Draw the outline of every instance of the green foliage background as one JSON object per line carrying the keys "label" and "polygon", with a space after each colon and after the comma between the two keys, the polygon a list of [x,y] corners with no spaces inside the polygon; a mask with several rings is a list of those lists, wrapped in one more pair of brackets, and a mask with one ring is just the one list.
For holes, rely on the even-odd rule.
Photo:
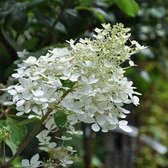
{"label": "green foliage background", "polygon": [[[94,27],[101,27],[101,23],[106,22],[113,24],[119,22],[123,22],[127,26],[132,28],[133,38],[142,44],[148,46],[148,49],[133,58],[138,67],[130,70],[127,73],[128,77],[131,78],[138,89],[142,94],[139,108],[131,107],[133,112],[130,118],[130,122],[140,130],[140,134],[146,135],[168,147],[168,84],[168,0],[150,0],[146,1],[140,0],[57,0],[0,0],[0,83],[5,85],[9,76],[14,72],[15,65],[13,63],[17,58],[17,52],[26,49],[33,55],[38,56],[45,54],[47,50],[56,47],[66,46],[65,41],[71,38],[75,39],[81,37],[90,36]],[[164,168],[168,167],[168,159],[166,154],[160,154],[153,150],[151,147],[140,142],[137,145],[134,161],[137,168],[155,168],[159,167]],[[102,137],[97,135],[94,152],[93,163],[93,167],[102,167],[103,159],[102,148],[96,149],[101,145]],[[83,151],[80,147],[81,145],[82,137],[76,137],[73,143],[79,150],[79,154],[83,157]],[[81,158],[77,158],[76,168],[83,167]],[[5,122],[1,121],[0,126]],[[10,127],[6,130],[10,132]],[[8,121],[13,122],[12,119]]]}

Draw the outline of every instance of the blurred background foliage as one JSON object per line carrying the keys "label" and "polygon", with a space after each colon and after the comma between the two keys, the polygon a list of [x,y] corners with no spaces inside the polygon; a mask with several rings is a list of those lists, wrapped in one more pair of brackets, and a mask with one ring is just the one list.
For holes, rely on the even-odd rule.
{"label": "blurred background foliage", "polygon": [[[93,147],[92,167],[99,168],[105,167],[108,168],[112,167],[130,168],[134,167],[141,168],[164,168],[168,167],[168,157],[167,153],[168,141],[168,75],[168,0],[136,0],[46,0],[0,0],[0,83],[5,85],[9,76],[14,72],[15,65],[12,63],[18,59],[17,51],[27,50],[32,55],[39,56],[46,53],[48,49],[65,46],[68,44],[64,43],[71,38],[76,39],[80,37],[91,37],[93,28],[97,27],[101,27],[101,23],[107,22],[113,24],[120,22],[131,28],[132,38],[137,40],[142,44],[148,46],[148,48],[132,58],[138,66],[127,71],[127,76],[133,80],[135,85],[142,94],[139,107],[129,107],[133,113],[129,115],[130,124],[136,127],[137,136],[129,135],[129,136],[114,132],[107,134],[98,133],[96,134],[90,133],[88,137],[85,133],[83,138],[79,136],[74,138],[72,143],[78,150],[81,157],[76,157],[76,161],[74,167],[82,168],[85,164],[81,158],[85,155],[85,162],[92,154]],[[110,166],[108,159],[109,155],[113,156]],[[89,129],[85,125],[84,130]],[[131,163],[128,163],[128,155]],[[84,140],[84,149],[82,147]]]}

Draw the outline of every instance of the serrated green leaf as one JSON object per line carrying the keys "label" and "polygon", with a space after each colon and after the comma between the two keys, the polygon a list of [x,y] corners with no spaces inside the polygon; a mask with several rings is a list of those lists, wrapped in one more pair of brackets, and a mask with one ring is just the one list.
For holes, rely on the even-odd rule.
{"label": "serrated green leaf", "polygon": [[5,143],[8,145],[11,150],[13,154],[15,153],[18,147],[22,141],[24,137],[25,137],[27,132],[27,128],[23,126],[19,126],[18,121],[14,119],[8,117],[5,121],[5,124],[9,131],[9,135],[8,139],[6,139]]}
{"label": "serrated green leaf", "polygon": [[66,124],[67,120],[67,119],[66,115],[63,111],[59,110],[55,113],[54,118],[55,122],[58,127],[62,127]]}
{"label": "serrated green leaf", "polygon": [[119,7],[121,11],[128,15],[128,16],[135,17],[139,9],[139,7],[138,3],[134,0],[115,0],[115,4]]}

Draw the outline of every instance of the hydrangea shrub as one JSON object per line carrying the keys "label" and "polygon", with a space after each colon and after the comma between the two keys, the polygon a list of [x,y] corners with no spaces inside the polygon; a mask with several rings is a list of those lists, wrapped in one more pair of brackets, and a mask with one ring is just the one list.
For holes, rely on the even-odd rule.
{"label": "hydrangea shrub", "polygon": [[[135,41],[130,40],[130,28],[124,28],[123,24],[117,24],[112,27],[110,24],[102,24],[102,29],[96,28],[93,38],[89,38],[81,39],[77,42],[73,40],[68,41],[70,48],[54,48],[53,50],[49,50],[47,54],[38,58],[31,56],[19,63],[15,73],[11,76],[15,79],[15,84],[8,87],[7,92],[11,95],[10,100],[3,103],[6,105],[15,105],[17,111],[16,116],[24,116],[30,119],[33,118],[38,118],[41,124],[32,131],[32,136],[28,136],[27,143],[31,140],[31,137],[36,136],[39,142],[39,149],[48,153],[50,157],[47,161],[39,160],[39,154],[35,154],[30,161],[26,159],[22,159],[22,167],[37,167],[41,166],[46,167],[56,167],[58,166],[67,167],[73,163],[73,155],[76,151],[70,146],[58,145],[51,137],[51,135],[62,127],[66,128],[69,138],[63,135],[60,137],[55,137],[63,141],[71,139],[71,134],[82,133],[80,130],[75,130],[75,124],[83,122],[90,124],[93,131],[97,132],[100,130],[103,132],[107,132],[118,127],[125,131],[131,132],[131,128],[127,126],[127,122],[125,118],[131,112],[124,108],[124,105],[133,103],[136,107],[139,103],[138,93],[133,86],[133,82],[127,79],[124,75],[126,69],[132,66],[135,66],[130,57],[134,54],[145,48]],[[41,125],[44,125],[44,129],[39,132]],[[19,154],[18,152],[15,156]]]}

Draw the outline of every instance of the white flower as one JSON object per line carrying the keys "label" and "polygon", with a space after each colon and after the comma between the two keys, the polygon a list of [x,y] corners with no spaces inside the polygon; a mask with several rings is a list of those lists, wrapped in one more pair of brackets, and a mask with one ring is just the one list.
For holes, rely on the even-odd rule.
{"label": "white flower", "polygon": [[136,41],[134,40],[130,42],[134,45],[140,50],[146,49],[148,47],[142,46]]}
{"label": "white flower", "polygon": [[69,120],[70,125],[73,125],[77,123],[78,121],[78,119],[76,115],[75,114],[71,114],[67,116],[68,122]]}
{"label": "white flower", "polygon": [[36,58],[36,57],[31,56],[29,57],[28,58],[28,59],[24,61],[26,64],[31,65],[36,64],[37,59]]}
{"label": "white flower", "polygon": [[72,163],[74,162],[67,157],[64,157],[64,158],[60,160],[61,164],[61,166],[66,167],[68,165],[74,164]]}
{"label": "white flower", "polygon": [[137,105],[135,106],[139,105],[139,98],[136,96],[131,97],[133,98],[133,104]]}
{"label": "white flower", "polygon": [[64,76],[61,76],[60,79],[64,80],[68,80],[68,79],[73,82],[77,81],[80,76],[80,73],[76,73],[78,72],[71,74],[71,72],[67,70],[64,70],[63,73]]}
{"label": "white flower", "polygon": [[50,131],[48,130],[44,130],[41,132],[36,136],[38,139],[40,147],[38,148],[40,149],[47,152],[51,150],[52,149],[54,149],[57,145],[58,144],[54,142],[50,142],[51,138],[49,135],[48,137],[48,135]]}
{"label": "white flower", "polygon": [[76,48],[75,44],[75,40],[70,39],[72,40],[68,41],[67,41],[70,45],[72,48],[73,49],[75,50]]}
{"label": "white flower", "polygon": [[61,136],[61,139],[64,141],[71,140],[73,138],[71,137]]}
{"label": "white flower", "polygon": [[96,75],[92,75],[88,78],[84,76],[81,77],[81,79],[84,83],[89,84],[93,84],[98,82],[99,80],[100,79],[96,79],[95,76]]}
{"label": "white flower", "polygon": [[132,130],[128,125],[127,127],[128,122],[124,120],[123,120],[119,121],[118,125],[119,123],[119,128],[120,128],[125,131],[127,132],[131,132]]}
{"label": "white flower", "polygon": [[30,161],[26,159],[23,159],[22,162],[22,167],[25,168],[36,168],[41,166],[39,165],[43,162],[41,161],[39,161],[39,154],[35,154],[31,159]]}
{"label": "white flower", "polygon": [[47,131],[51,131],[50,132],[56,129],[56,125],[54,121],[54,117],[52,116],[50,116],[50,117],[46,123],[45,122],[45,127],[49,130]]}
{"label": "white flower", "polygon": [[129,65],[131,66],[135,66],[134,62],[131,60],[129,60]]}
{"label": "white flower", "polygon": [[73,135],[77,134],[78,135],[82,135],[83,133],[83,131],[79,130],[75,130],[74,126],[70,125],[69,126],[67,132],[68,133]]}
{"label": "white flower", "polygon": [[92,127],[93,131],[98,132],[100,129],[99,125],[97,123],[93,123],[95,124],[92,124],[91,129]]}

